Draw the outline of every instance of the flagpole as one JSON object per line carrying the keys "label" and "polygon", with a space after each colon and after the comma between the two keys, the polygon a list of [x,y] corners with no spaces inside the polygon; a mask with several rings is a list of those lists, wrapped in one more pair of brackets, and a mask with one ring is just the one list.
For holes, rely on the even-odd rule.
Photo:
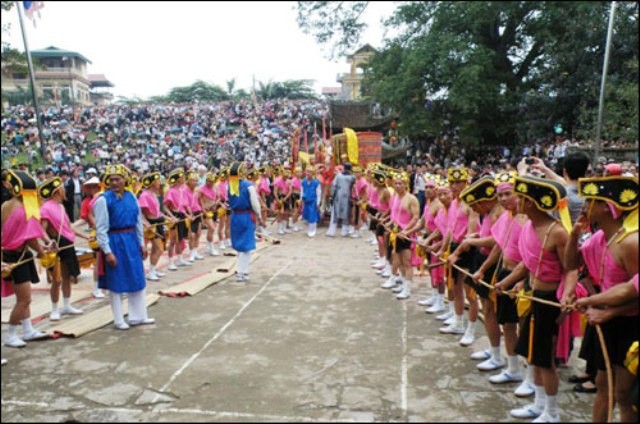
{"label": "flagpole", "polygon": [[38,133],[41,149],[41,153],[43,164],[45,163],[45,154],[46,150],[39,107],[37,101],[36,87],[32,61],[25,30],[23,19],[22,6],[22,2],[16,0],[16,6],[18,13],[20,26],[24,44],[27,61],[30,80],[32,97],[35,111]]}
{"label": "flagpole", "polygon": [[601,140],[600,140],[603,112],[605,91],[606,79],[608,68],[610,53],[611,41],[614,23],[616,5],[616,1],[613,1],[611,5],[606,43],[605,54],[601,82],[598,112],[596,131],[596,140],[594,157],[592,166],[595,168],[598,162],[598,158],[600,153],[600,146]]}

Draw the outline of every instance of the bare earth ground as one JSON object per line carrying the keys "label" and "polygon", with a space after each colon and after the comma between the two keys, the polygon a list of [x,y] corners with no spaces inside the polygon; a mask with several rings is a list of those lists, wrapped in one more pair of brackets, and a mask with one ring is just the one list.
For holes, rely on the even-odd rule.
{"label": "bare earth ground", "polygon": [[[149,421],[318,421],[503,422],[514,421],[508,411],[533,400],[515,398],[512,384],[495,386],[487,381],[490,374],[478,371],[468,354],[489,345],[481,325],[478,329],[479,338],[472,347],[460,347],[455,336],[439,334],[439,323],[415,303],[430,292],[426,277],[415,278],[412,298],[401,302],[379,286],[382,281],[370,268],[373,248],[360,239],[324,237],[324,227],[313,240],[303,232],[282,235],[282,243],[262,251],[252,265],[250,282],[239,283],[232,277],[210,287],[192,297],[176,298],[163,297],[148,310],[158,323],[119,332],[110,324],[79,338],[63,338],[32,342],[22,349],[2,347],[2,356],[10,361],[2,369],[2,422],[58,422],[71,420],[100,422]],[[568,368],[560,369],[561,384],[558,398],[563,422],[589,422],[593,395],[573,393],[566,378],[584,367],[574,352]],[[215,268],[229,257],[208,257],[189,268],[167,273],[162,282],[149,282],[148,291],[153,292]],[[91,274],[85,270],[75,290],[86,292],[84,300],[74,303],[88,314],[108,301],[90,298]],[[44,330],[52,326],[46,315],[35,327]],[[34,296],[48,296],[44,278]],[[2,310],[12,307],[14,297],[2,299]],[[161,259],[160,267],[167,266],[166,256]],[[4,339],[7,327],[4,323],[1,330]],[[77,318],[63,315],[63,321]]]}

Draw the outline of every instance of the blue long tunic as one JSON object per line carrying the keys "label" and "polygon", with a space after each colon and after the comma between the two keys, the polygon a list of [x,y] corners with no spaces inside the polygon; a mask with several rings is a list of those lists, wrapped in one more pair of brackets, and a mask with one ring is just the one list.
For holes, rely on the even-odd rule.
{"label": "blue long tunic", "polygon": [[120,199],[113,191],[109,190],[102,194],[106,202],[109,218],[109,226],[108,237],[110,250],[117,259],[117,267],[111,267],[105,260],[104,267],[104,274],[98,277],[99,288],[106,289],[118,293],[127,293],[139,291],[146,287],[146,282],[140,244],[137,237],[136,228],[138,224],[139,206],[136,197],[126,190]]}
{"label": "blue long tunic", "polygon": [[238,196],[231,195],[230,190],[228,190],[228,202],[232,211],[230,219],[230,232],[232,247],[239,252],[247,252],[256,249],[255,234],[255,225],[252,219],[252,208],[250,200],[249,188],[250,184],[244,180],[239,180],[239,191]]}
{"label": "blue long tunic", "polygon": [[309,223],[316,223],[320,221],[319,211],[317,205],[318,198],[317,197],[317,189],[320,184],[319,180],[314,178],[310,181],[306,178],[301,182],[303,194],[302,200],[303,202],[302,218]]}

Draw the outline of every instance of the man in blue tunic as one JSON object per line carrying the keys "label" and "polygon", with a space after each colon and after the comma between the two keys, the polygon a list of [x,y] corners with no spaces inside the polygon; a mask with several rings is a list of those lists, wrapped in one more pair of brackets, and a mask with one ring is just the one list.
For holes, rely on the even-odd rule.
{"label": "man in blue tunic", "polygon": [[303,203],[302,218],[308,222],[308,229],[307,233],[310,238],[316,236],[317,224],[320,220],[319,206],[321,199],[321,186],[319,180],[313,177],[313,171],[309,166],[305,170],[305,179],[301,182],[302,192],[301,196]]}
{"label": "man in blue tunic", "polygon": [[[115,328],[126,331],[130,325],[153,324],[156,320],[147,316],[146,297],[146,280],[144,272],[143,260],[148,256],[143,237],[143,228],[141,211],[136,198],[131,192],[125,189],[125,183],[128,177],[126,170],[122,165],[109,165],[105,172],[109,190],[105,191],[96,201],[94,205],[97,239],[100,246],[99,259],[99,288],[109,290]],[[125,322],[122,307],[122,293],[127,293],[129,306],[129,324]]]}
{"label": "man in blue tunic", "polygon": [[228,197],[228,203],[231,210],[230,225],[231,246],[238,252],[237,261],[237,269],[236,280],[241,281],[247,281],[249,278],[251,255],[251,251],[256,249],[255,237],[256,221],[259,226],[263,226],[261,219],[261,210],[259,200],[255,186],[242,179],[242,175],[244,163],[236,162],[231,165],[229,174]]}

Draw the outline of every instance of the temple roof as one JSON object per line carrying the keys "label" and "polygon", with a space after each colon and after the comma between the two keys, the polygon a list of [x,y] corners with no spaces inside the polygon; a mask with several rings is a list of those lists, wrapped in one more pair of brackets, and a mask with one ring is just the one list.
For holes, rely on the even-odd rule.
{"label": "temple roof", "polygon": [[77,52],[66,50],[61,49],[54,46],[50,46],[46,48],[38,50],[31,50],[31,56],[39,58],[54,58],[71,57],[75,57],[80,59],[88,63],[93,63],[81,54]]}

